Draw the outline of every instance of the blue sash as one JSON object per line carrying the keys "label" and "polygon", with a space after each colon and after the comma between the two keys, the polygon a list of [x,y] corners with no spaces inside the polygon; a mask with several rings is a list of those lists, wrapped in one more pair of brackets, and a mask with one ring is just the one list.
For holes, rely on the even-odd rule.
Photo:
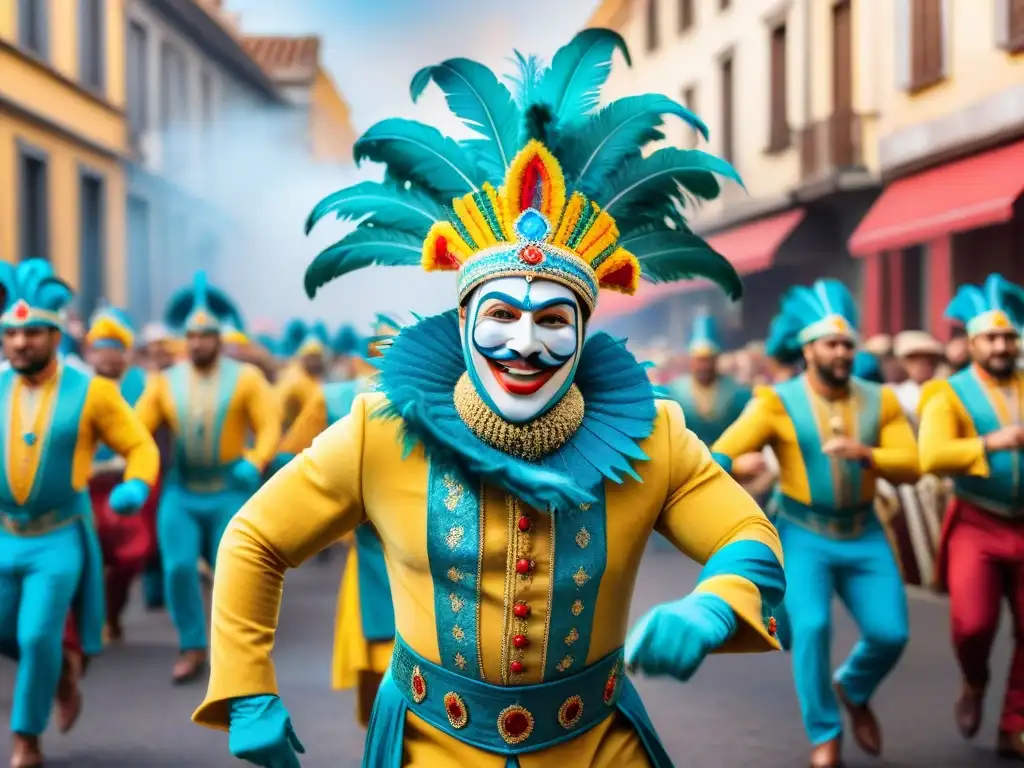
{"label": "blue sash", "polygon": [[390,586],[381,541],[372,526],[364,523],[355,529],[360,610],[363,635],[367,641],[387,641],[393,639],[395,634],[395,621]]}
{"label": "blue sash", "polygon": [[[999,451],[990,453],[987,457],[990,469],[990,477],[957,476],[954,480],[955,494],[988,510],[1006,515],[1012,514],[1024,506],[1024,494],[1022,494],[1020,478],[1022,451]],[[949,383],[971,420],[977,434],[981,436],[997,430],[1004,426],[993,403],[989,389],[981,380],[972,366],[949,377]]]}
{"label": "blue sash", "polygon": [[[831,517],[837,512],[842,514],[860,509],[872,500],[860,498],[863,482],[863,469],[858,461],[836,460],[822,453],[822,447],[829,438],[827,424],[820,424],[805,374],[776,386],[775,390],[793,424],[807,475],[810,493],[810,505],[800,505]],[[857,428],[857,439],[865,445],[877,445],[880,433],[882,388],[872,383],[852,378],[850,385],[856,408]],[[800,504],[790,500],[780,506],[780,513],[786,516],[793,503]],[[852,498],[842,499],[836,495],[840,487],[848,489]],[[793,521],[801,523],[803,515]]]}

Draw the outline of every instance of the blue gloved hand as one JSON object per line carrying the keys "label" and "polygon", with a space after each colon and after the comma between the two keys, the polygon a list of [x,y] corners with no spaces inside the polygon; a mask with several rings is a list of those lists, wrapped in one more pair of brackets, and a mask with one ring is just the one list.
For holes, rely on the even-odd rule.
{"label": "blue gloved hand", "polygon": [[695,673],[707,654],[724,644],[736,632],[737,620],[730,606],[722,599],[710,593],[693,593],[682,599],[653,607],[630,631],[625,646],[625,660],[628,671],[637,670],[652,676],[667,675],[685,682]]}
{"label": "blue gloved hand", "polygon": [[256,490],[260,485],[262,481],[262,473],[259,468],[247,460],[241,459],[234,464],[232,471],[232,476],[236,485],[245,490]]}
{"label": "blue gloved hand", "polygon": [[264,768],[300,768],[300,763],[297,754],[304,754],[304,748],[298,739],[292,726],[289,714],[278,696],[264,694],[233,699],[230,704],[229,750],[234,757]]}
{"label": "blue gloved hand", "polygon": [[125,516],[137,513],[146,502],[149,496],[150,488],[145,482],[139,479],[133,479],[121,483],[114,487],[110,494],[108,502],[110,507],[116,514]]}

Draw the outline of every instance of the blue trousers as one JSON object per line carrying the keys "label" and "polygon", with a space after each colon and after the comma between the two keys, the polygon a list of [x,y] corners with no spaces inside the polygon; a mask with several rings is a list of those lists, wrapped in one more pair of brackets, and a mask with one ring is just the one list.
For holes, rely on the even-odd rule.
{"label": "blue trousers", "polygon": [[232,489],[211,493],[197,493],[189,491],[177,484],[167,484],[164,489],[157,515],[157,535],[164,576],[164,592],[169,613],[179,636],[180,651],[201,650],[207,647],[206,618],[197,566],[201,556],[214,568],[218,546],[224,531],[231,519],[249,496],[244,492]]}
{"label": "blue trousers", "polygon": [[[783,604],[790,623],[792,661],[796,689],[806,732],[814,745],[839,737],[842,731],[842,719],[833,689],[833,681],[841,684],[848,697],[856,704],[866,704],[901,656],[908,639],[908,611],[905,588],[882,525],[874,517],[864,533],[856,539],[833,539],[812,532],[781,516],[777,522],[784,553],[787,590]],[[862,636],[847,659],[832,676],[831,669],[831,608],[835,594],[839,597],[856,623]]]}
{"label": "blue trousers", "polygon": [[40,735],[46,730],[61,674],[63,655],[62,641],[65,622],[82,578],[85,558],[80,525],[70,524],[51,532],[35,536],[16,536],[0,528],[0,644],[7,646],[17,643],[18,663],[10,721],[11,731],[25,735]]}

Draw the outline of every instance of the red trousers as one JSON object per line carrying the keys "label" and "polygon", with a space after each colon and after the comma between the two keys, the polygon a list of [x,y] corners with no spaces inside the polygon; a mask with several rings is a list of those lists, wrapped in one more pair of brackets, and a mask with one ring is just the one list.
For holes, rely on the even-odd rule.
{"label": "red trousers", "polygon": [[941,554],[950,600],[953,645],[965,680],[972,687],[985,688],[989,681],[989,656],[999,623],[1002,598],[1008,599],[1013,624],[1015,647],[1010,668],[1000,725],[1001,730],[1014,733],[1024,731],[1024,521],[1010,521],[995,516],[968,502],[954,498],[948,511]]}

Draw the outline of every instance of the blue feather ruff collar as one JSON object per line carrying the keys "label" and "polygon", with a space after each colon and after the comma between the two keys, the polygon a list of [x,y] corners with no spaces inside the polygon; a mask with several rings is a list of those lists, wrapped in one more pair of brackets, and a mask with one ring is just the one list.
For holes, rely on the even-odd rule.
{"label": "blue feather ruff collar", "polygon": [[622,344],[603,332],[586,340],[574,381],[583,396],[586,410],[581,427],[562,447],[535,463],[502,452],[481,441],[459,417],[453,397],[456,384],[466,370],[462,353],[457,311],[453,310],[404,328],[380,360],[379,389],[389,400],[373,417],[402,419],[405,457],[419,444],[423,446],[428,459],[452,462],[537,509],[578,510],[581,504],[593,503],[603,481],[623,482],[623,475],[640,480],[631,463],[649,459],[637,444],[653,432],[658,394],[645,369]]}

